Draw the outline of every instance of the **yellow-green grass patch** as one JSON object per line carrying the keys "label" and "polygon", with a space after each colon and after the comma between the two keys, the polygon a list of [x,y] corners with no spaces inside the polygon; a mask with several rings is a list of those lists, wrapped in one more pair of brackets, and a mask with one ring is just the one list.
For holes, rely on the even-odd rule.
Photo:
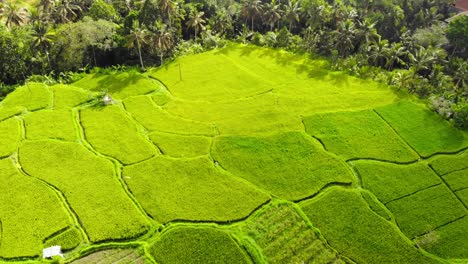
{"label": "yellow-green grass patch", "polygon": [[58,84],[50,87],[54,95],[54,103],[53,105],[54,109],[68,109],[89,101],[93,99],[93,96],[91,92],[70,85]]}
{"label": "yellow-green grass patch", "polygon": [[24,113],[25,108],[20,106],[10,107],[4,107],[0,106],[0,121],[2,121],[9,118],[22,113],[23,111]]}
{"label": "yellow-green grass patch", "polygon": [[448,259],[468,259],[468,216],[466,216],[449,224],[441,227],[423,236],[416,239],[416,242],[427,251],[441,257]]}
{"label": "yellow-green grass patch", "polygon": [[149,158],[157,154],[156,150],[152,144],[141,135],[135,123],[127,116],[122,108],[116,105],[101,107],[91,107],[80,111],[80,117],[81,123],[84,129],[85,138],[98,152],[115,158],[124,164],[132,164]]}
{"label": "yellow-green grass patch", "polygon": [[32,112],[28,113],[24,118],[26,134],[26,139],[57,139],[69,141],[77,141],[77,131],[75,131],[75,126],[73,121],[73,117],[71,111],[54,110],[39,110],[41,111]]}
{"label": "yellow-green grass patch", "polygon": [[56,194],[49,188],[35,179],[20,174],[15,167],[11,159],[0,160],[0,220],[2,224],[0,231],[0,258],[9,258],[32,257],[41,255],[43,244],[43,240],[58,231],[65,228],[71,224],[71,220],[67,215],[66,210],[62,207],[61,202]]}
{"label": "yellow-green grass patch", "polygon": [[403,196],[411,194],[419,190],[442,183],[441,179],[424,163],[418,163],[407,165],[402,165],[373,161],[356,161],[353,163],[361,178],[363,187],[374,193],[381,202],[386,203]]}
{"label": "yellow-green grass patch", "polygon": [[150,253],[158,264],[176,264],[180,263],[189,264],[196,264],[200,263],[213,264],[221,263],[238,264],[244,264],[252,263],[247,255],[226,232],[210,227],[200,227],[176,226],[161,234],[159,238],[149,249]]}
{"label": "yellow-green grass patch", "polygon": [[52,100],[52,95],[48,88],[45,84],[37,83],[27,83],[26,85],[19,87],[13,92],[8,95],[0,104],[4,107],[16,107],[20,106],[24,107],[30,111],[36,110],[48,107]]}
{"label": "yellow-green grass patch", "polygon": [[151,97],[147,96],[138,96],[134,97],[131,97],[124,101],[125,108],[132,116],[148,130],[153,131],[173,133],[189,135],[214,135],[216,132],[213,124],[207,123],[186,119],[170,114],[152,101]]}
{"label": "yellow-green grass patch", "polygon": [[357,263],[441,263],[433,259],[424,255],[413,246],[400,232],[397,227],[376,214],[372,211],[357,190],[350,190],[335,188],[315,198],[301,203],[303,210],[313,224],[319,229],[321,233],[327,240],[330,245],[344,255]]}
{"label": "yellow-green grass patch", "polygon": [[391,202],[386,204],[387,208],[392,212],[395,217],[396,221],[401,229],[409,238],[413,238],[436,229],[436,228],[467,214],[467,210],[463,205],[445,185],[440,185],[431,187],[413,194]]}
{"label": "yellow-green grass patch", "polygon": [[150,138],[158,147],[164,155],[175,157],[193,157],[205,155],[208,155],[210,150],[211,138],[207,137],[197,136],[179,135],[167,133],[156,132],[149,135]]}
{"label": "yellow-green grass patch", "polygon": [[317,114],[304,118],[306,132],[320,139],[328,150],[347,159],[358,158],[372,158],[376,159],[400,162],[407,162],[416,160],[419,156],[385,123],[372,109],[358,112],[339,112],[323,114]]}
{"label": "yellow-green grass patch", "polygon": [[430,162],[431,167],[440,175],[444,175],[451,172],[468,168],[468,151],[463,151],[465,152],[455,155],[445,155],[432,159]]}
{"label": "yellow-green grass patch", "polygon": [[86,75],[87,76],[72,84],[75,86],[92,91],[99,92],[107,91],[113,98],[119,99],[123,99],[130,96],[147,94],[160,89],[163,89],[158,82],[135,71],[128,71],[126,72],[107,74],[98,73]]}
{"label": "yellow-green grass patch", "polygon": [[176,159],[159,156],[146,161],[125,167],[123,171],[123,176],[130,189],[147,213],[160,222],[166,222],[175,220],[230,221],[244,218],[260,205],[268,201],[269,197],[265,194],[259,191],[233,176],[221,171],[206,157],[187,159]]}
{"label": "yellow-green grass patch", "polygon": [[344,162],[322,150],[320,146],[306,137],[304,132],[290,132],[262,137],[234,136],[221,136],[215,138],[212,154],[214,159],[226,170],[245,179],[276,196],[291,200],[299,200],[315,194],[326,185],[334,183],[347,184],[352,184],[352,174]]}
{"label": "yellow-green grass patch", "polygon": [[468,133],[457,129],[434,112],[426,108],[407,101],[400,102],[376,109],[377,112],[392,126],[395,131],[423,157],[427,157],[437,153],[451,152],[455,152],[468,146]]}
{"label": "yellow-green grass patch", "polygon": [[464,188],[464,189],[459,190],[454,193],[460,198],[461,202],[462,201],[467,208],[468,206],[468,188]]}
{"label": "yellow-green grass patch", "polygon": [[0,122],[0,157],[5,157],[10,155],[17,150],[18,145],[21,138],[21,130],[22,130],[20,121],[14,118],[13,118]]}
{"label": "yellow-green grass patch", "polygon": [[82,240],[82,236],[80,231],[79,229],[75,227],[71,227],[63,232],[52,237],[45,242],[44,247],[59,246],[60,246],[62,250],[67,251],[75,248],[80,244]]}
{"label": "yellow-green grass patch", "polygon": [[27,141],[20,146],[19,160],[25,171],[29,174],[45,181],[54,186],[64,194],[73,210],[77,213],[78,217],[92,242],[133,238],[142,234],[148,230],[149,223],[126,194],[116,176],[113,164],[108,160],[98,157],[78,143],[43,140],[37,141]]}
{"label": "yellow-green grass patch", "polygon": [[468,188],[468,168],[461,170],[450,173],[443,176],[443,178],[454,192],[461,189]]}

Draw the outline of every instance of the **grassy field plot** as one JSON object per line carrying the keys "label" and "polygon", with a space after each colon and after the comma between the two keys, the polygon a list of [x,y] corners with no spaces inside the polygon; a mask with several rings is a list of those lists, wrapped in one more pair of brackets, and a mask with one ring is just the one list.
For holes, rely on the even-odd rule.
{"label": "grassy field plot", "polygon": [[403,196],[411,194],[419,190],[442,183],[441,179],[425,164],[421,163],[417,163],[408,165],[402,165],[373,161],[356,161],[352,163],[360,175],[362,182],[362,186],[375,194],[381,202],[386,203]]}
{"label": "grassy field plot", "polygon": [[175,157],[193,157],[205,155],[209,154],[211,141],[209,137],[196,136],[178,135],[174,134],[166,133],[155,132],[155,133],[150,134],[150,138],[158,147],[164,155]]}
{"label": "grassy field plot", "polygon": [[138,164],[125,167],[123,172],[124,178],[132,192],[148,213],[154,218],[163,223],[174,220],[213,221],[231,221],[246,217],[256,208],[267,201],[269,197],[255,188],[232,176],[221,172],[207,157],[188,159],[174,159],[160,156]]}
{"label": "grassy field plot", "polygon": [[416,160],[418,156],[376,113],[371,110],[356,112],[340,112],[314,115],[304,118],[306,132],[318,138],[320,138],[328,150],[347,159],[358,158],[372,158],[376,159],[400,162],[407,162]]}
{"label": "grassy field plot", "polygon": [[424,234],[433,230],[436,228],[467,214],[467,210],[466,209],[445,185],[439,185],[421,191],[398,200],[393,201],[387,204],[386,205],[393,214],[402,231],[410,238]]}
{"label": "grassy field plot", "polygon": [[49,247],[53,246],[60,245],[63,251],[67,251],[75,248],[79,245],[82,240],[82,235],[80,231],[76,227],[72,227],[49,239],[44,243],[44,247]]}
{"label": "grassy field plot", "polygon": [[307,224],[301,217],[294,207],[286,203],[274,204],[267,207],[260,212],[255,214],[246,224],[242,230],[247,235],[252,238],[261,249],[263,255],[266,256],[268,263],[276,263],[280,264],[291,263],[335,263],[333,264],[345,263],[345,261],[339,258],[336,252],[328,246],[317,230]]}
{"label": "grassy field plot", "polygon": [[199,227],[177,226],[163,233],[155,243],[151,245],[149,251],[156,261],[161,264],[184,263],[188,264],[192,263],[219,264],[224,263],[237,264],[246,263],[244,264],[252,263],[247,255],[226,232],[209,227]]}
{"label": "grassy field plot", "polygon": [[26,132],[26,139],[57,139],[69,141],[75,141],[78,139],[71,111],[60,111],[44,110],[40,110],[40,111],[29,113],[25,116],[24,120]]}
{"label": "grassy field plot", "polygon": [[21,138],[21,132],[22,128],[19,120],[13,118],[0,122],[0,157],[5,157],[10,155],[17,150],[18,144]]}
{"label": "grassy field plot", "polygon": [[465,151],[461,153],[456,155],[446,155],[434,158],[434,159],[430,161],[430,164],[433,169],[440,175],[444,175],[451,172],[468,168],[468,151]]}
{"label": "grassy field plot", "polygon": [[356,190],[344,190],[336,188],[316,198],[301,203],[301,207],[314,225],[319,229],[330,245],[344,255],[359,263],[441,263],[433,259],[424,255],[413,246],[400,232],[398,228],[374,213]]}
{"label": "grassy field plot", "polygon": [[75,87],[70,85],[58,84],[49,88],[52,90],[54,96],[54,100],[53,109],[68,109],[89,101],[93,99],[93,94],[89,91]]}
{"label": "grassy field plot", "polygon": [[240,176],[274,195],[290,200],[298,200],[317,193],[323,187],[330,183],[351,184],[352,180],[351,172],[345,164],[321,149],[318,143],[312,143],[302,132],[290,132],[264,137],[230,136],[224,136],[215,138],[212,156],[224,168],[234,174]]}
{"label": "grassy field plot", "polygon": [[468,168],[461,170],[457,171],[444,175],[443,178],[447,183],[453,191],[462,190],[460,189],[468,188]]}
{"label": "grassy field plot", "polygon": [[84,129],[85,138],[98,152],[115,158],[124,164],[132,164],[149,158],[156,155],[156,150],[153,145],[140,134],[136,126],[125,113],[123,109],[115,104],[111,106],[90,108],[80,111],[80,117],[81,123]]}
{"label": "grassy field plot", "polygon": [[208,136],[216,134],[213,124],[200,122],[181,118],[177,116],[170,114],[154,103],[149,96],[138,96],[136,97],[131,97],[124,101],[125,107],[130,114],[147,129],[151,131],[165,132],[172,133],[190,135],[204,135]]}
{"label": "grassy field plot", "polygon": [[117,179],[111,162],[96,156],[79,144],[74,143],[41,140],[37,141],[26,142],[20,147],[19,158],[21,164],[27,173],[49,183],[62,191],[73,210],[76,212],[92,242],[130,238],[138,236],[147,231],[149,223],[136,207],[125,193]]}
{"label": "grassy field plot", "polygon": [[427,157],[437,153],[446,152],[455,152],[467,146],[468,146],[468,133],[457,129],[439,116],[434,112],[413,103],[405,101],[400,102],[376,109],[377,112],[394,128],[396,132],[422,156]]}
{"label": "grassy field plot", "polygon": [[52,99],[52,94],[48,88],[45,84],[37,83],[29,83],[16,89],[11,93],[1,102],[1,106],[8,108],[21,106],[25,108],[30,111],[41,109],[50,106]]}
{"label": "grassy field plot", "polygon": [[16,169],[11,159],[0,160],[0,219],[1,223],[0,236],[0,258],[13,258],[39,256],[42,252],[43,244],[43,240],[54,233],[71,225],[71,219],[62,205],[57,195],[45,185],[34,179],[20,174]]}
{"label": "grassy field plot", "polygon": [[112,249],[107,249],[99,251],[92,253],[70,263],[73,264],[118,264],[116,263],[123,264],[143,264],[152,263],[147,258],[144,253],[142,249],[134,248],[114,248]]}
{"label": "grassy field plot", "polygon": [[10,107],[4,107],[0,106],[0,121],[2,121],[9,118],[20,114],[25,111],[25,108],[20,106]]}
{"label": "grassy field plot", "polygon": [[461,200],[465,206],[466,207],[468,208],[468,188],[464,188],[464,189],[459,190],[454,193],[461,199]]}

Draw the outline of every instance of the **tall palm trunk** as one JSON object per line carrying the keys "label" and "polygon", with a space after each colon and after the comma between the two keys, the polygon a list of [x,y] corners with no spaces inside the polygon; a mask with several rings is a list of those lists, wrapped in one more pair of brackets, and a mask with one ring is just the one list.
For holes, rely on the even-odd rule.
{"label": "tall palm trunk", "polygon": [[137,47],[139,55],[140,62],[142,70],[144,70],[145,69],[142,58],[141,51],[140,43],[138,39],[136,40],[137,42]]}

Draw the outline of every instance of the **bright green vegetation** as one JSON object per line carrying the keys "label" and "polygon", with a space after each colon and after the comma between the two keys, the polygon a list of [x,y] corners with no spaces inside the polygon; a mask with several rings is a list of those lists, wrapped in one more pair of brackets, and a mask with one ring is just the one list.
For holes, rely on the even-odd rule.
{"label": "bright green vegetation", "polygon": [[13,118],[0,122],[0,157],[5,157],[10,155],[16,151],[19,141],[21,138],[21,125],[19,120]]}
{"label": "bright green vegetation", "polygon": [[345,184],[351,184],[352,180],[351,172],[343,162],[321,149],[321,146],[307,138],[303,132],[292,132],[263,137],[231,136],[223,136],[215,138],[212,156],[225,169],[244,178],[252,183],[273,194],[289,200],[300,200],[316,193],[328,184],[336,183]]}
{"label": "bright green vegetation", "polygon": [[186,119],[172,115],[154,103],[150,96],[138,96],[134,97],[131,97],[124,101],[125,108],[133,117],[147,129],[151,131],[174,133],[179,134],[202,135],[214,135],[215,131],[214,126],[211,124]]}
{"label": "bright green vegetation", "polygon": [[457,155],[450,155],[437,157],[432,160],[431,160],[430,164],[433,169],[440,175],[444,175],[451,172],[468,168],[468,151],[466,151],[462,153]]}
{"label": "bright green vegetation", "polygon": [[362,198],[366,201],[369,206],[370,209],[382,217],[387,220],[392,220],[392,216],[390,215],[389,211],[385,209],[384,205],[376,198],[371,195],[371,193],[366,191],[362,191],[361,194]]}
{"label": "bright green vegetation", "polygon": [[10,258],[39,256],[42,252],[43,240],[49,236],[70,225],[70,220],[66,212],[61,205],[61,202],[51,189],[37,180],[20,174],[15,167],[11,159],[0,160],[0,219],[1,223],[0,236],[0,258]]}
{"label": "bright green vegetation", "polygon": [[189,159],[176,159],[164,157],[157,157],[135,165],[125,167],[123,173],[124,178],[130,189],[146,211],[154,218],[163,223],[174,220],[230,221],[244,218],[256,208],[267,201],[269,197],[255,188],[215,167],[211,160],[205,157]]}
{"label": "bright green vegetation", "polygon": [[205,155],[209,154],[211,141],[210,137],[192,136],[178,135],[174,134],[166,133],[155,132],[150,135],[150,139],[154,142],[164,155],[175,157],[193,157]]}
{"label": "bright green vegetation", "polygon": [[26,134],[26,139],[57,139],[69,141],[77,141],[77,131],[75,131],[75,127],[71,111],[51,110],[39,110],[41,111],[32,112],[27,114],[24,119]]}
{"label": "bright green vegetation", "polygon": [[360,176],[362,181],[362,186],[375,194],[382,203],[387,203],[403,196],[408,195],[425,188],[442,183],[441,179],[426,165],[422,163],[417,163],[409,165],[400,165],[396,164],[372,161],[355,161],[354,165]]}
{"label": "bright green vegetation", "polygon": [[96,92],[102,92],[104,91],[110,93],[115,99],[123,99],[129,96],[147,94],[162,88],[156,81],[142,75],[136,71],[129,71],[125,72],[112,74],[103,74],[97,73],[88,75],[72,85]]}
{"label": "bright green vegetation", "polygon": [[54,95],[54,100],[53,109],[68,109],[86,102],[91,100],[93,98],[92,94],[88,91],[72,86],[68,85],[58,84],[50,87]]}
{"label": "bright green vegetation", "polygon": [[466,239],[468,236],[468,216],[466,216],[449,224],[441,227],[437,229],[418,239],[420,241],[419,245],[429,252],[437,255],[444,258],[453,259],[466,259],[466,250],[468,247],[468,240]]}
{"label": "bright green vegetation", "polygon": [[13,107],[4,107],[0,106],[0,121],[2,121],[9,118],[20,114],[25,110],[24,107],[17,106]]}
{"label": "bright green vegetation", "polygon": [[451,191],[444,185],[440,185],[431,187],[411,195],[391,202],[386,205],[393,214],[401,230],[410,238],[414,238],[415,237],[431,231],[438,227],[463,216],[467,214],[467,210],[459,201]]}
{"label": "bright green vegetation", "polygon": [[344,255],[359,263],[438,263],[438,261],[424,255],[413,246],[409,242],[400,232],[397,227],[391,224],[370,210],[367,204],[362,198],[358,191],[334,188],[315,199],[301,203],[301,207],[314,225],[319,229],[330,245]]}
{"label": "bright green vegetation", "polygon": [[117,248],[113,249],[108,249],[99,251],[95,253],[92,253],[86,256],[70,263],[75,264],[86,264],[93,263],[106,264],[125,263],[140,264],[153,263],[148,260],[144,254],[141,249],[135,248],[137,249],[127,248]]}
{"label": "bright green vegetation", "polygon": [[80,232],[76,227],[72,227],[57,235],[47,240],[45,244],[44,243],[44,247],[47,247],[59,245],[61,246],[62,250],[70,250],[77,247],[81,242],[82,240],[82,236]]}
{"label": "bright green vegetation", "polygon": [[275,204],[269,206],[252,217],[242,229],[245,234],[253,239],[260,248],[268,263],[332,263],[337,264],[346,262],[338,257],[336,252],[331,249],[315,228],[311,227],[298,213],[294,207],[287,203]]}
{"label": "bright green vegetation", "polygon": [[461,189],[468,188],[468,168],[466,169],[452,172],[443,176],[443,178],[447,183],[450,186],[451,190],[456,191]]}
{"label": "bright green vegetation", "polygon": [[52,99],[52,94],[48,88],[45,84],[35,83],[29,83],[16,89],[14,93],[11,94],[1,102],[1,106],[8,108],[9,107],[16,107],[21,106],[25,108],[30,111],[41,109],[50,106]]}
{"label": "bright green vegetation", "polygon": [[446,121],[432,111],[423,107],[407,101],[402,101],[394,104],[375,109],[405,141],[410,145],[423,157],[427,157],[437,153],[450,152],[455,152],[463,148],[468,146],[468,133],[455,129]]}
{"label": "bright green vegetation", "polygon": [[155,155],[156,151],[153,145],[140,134],[136,126],[125,113],[121,107],[114,105],[113,106],[88,108],[80,112],[80,118],[84,131],[85,137],[90,144],[99,152],[103,154],[108,155],[117,159],[124,164],[132,164],[149,158]]}
{"label": "bright green vegetation", "polygon": [[149,249],[151,254],[157,262],[162,264],[181,263],[205,263],[209,264],[222,263],[230,263],[235,264],[246,263],[252,263],[247,255],[226,232],[210,227],[202,227],[176,226],[163,233],[153,245]]}
{"label": "bright green vegetation", "polygon": [[125,193],[116,177],[113,165],[110,161],[98,157],[82,146],[76,143],[49,141],[51,140],[24,142],[19,151],[20,162],[26,172],[34,177],[45,181],[54,186],[62,192],[72,208],[77,214],[90,240],[94,242],[106,240],[132,238],[140,235],[147,231],[149,223],[139,211]]}
{"label": "bright green vegetation", "polygon": [[467,188],[460,190],[455,192],[455,193],[460,199],[467,208],[468,206],[468,188]]}
{"label": "bright green vegetation", "polygon": [[374,111],[370,110],[356,112],[340,112],[323,114],[319,114],[304,118],[304,121],[307,133],[320,139],[328,150],[347,159],[358,158],[372,158],[382,160],[401,162],[415,161],[418,157],[416,153],[399,137],[395,133]]}

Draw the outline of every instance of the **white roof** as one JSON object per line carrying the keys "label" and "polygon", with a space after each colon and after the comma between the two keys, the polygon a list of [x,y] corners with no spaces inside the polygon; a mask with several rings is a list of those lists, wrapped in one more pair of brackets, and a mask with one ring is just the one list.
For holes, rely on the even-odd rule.
{"label": "white roof", "polygon": [[50,258],[54,256],[59,256],[63,257],[60,246],[51,246],[53,247],[45,248],[43,250],[43,258]]}

